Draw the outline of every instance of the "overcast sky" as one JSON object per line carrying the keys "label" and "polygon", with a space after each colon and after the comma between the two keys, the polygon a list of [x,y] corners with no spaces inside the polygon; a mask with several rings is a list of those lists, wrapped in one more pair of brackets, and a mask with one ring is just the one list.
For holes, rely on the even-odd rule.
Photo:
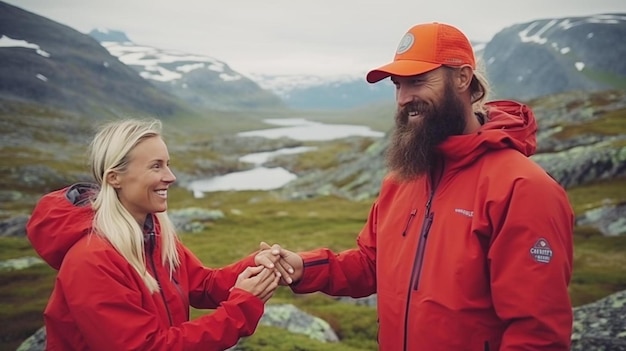
{"label": "overcast sky", "polygon": [[497,1],[493,0],[447,0],[443,1],[395,0],[364,1],[354,0],[27,0],[4,0],[11,4],[66,25],[86,34],[96,27],[124,31],[133,43],[213,57],[225,62],[235,70],[245,74],[311,74],[320,75],[353,74],[367,71],[392,59],[398,42],[409,27],[417,23],[435,21],[453,24],[466,33],[471,40],[488,41],[500,30],[510,25],[538,19],[611,13],[626,13],[626,0],[592,0],[588,1],[554,0]]}

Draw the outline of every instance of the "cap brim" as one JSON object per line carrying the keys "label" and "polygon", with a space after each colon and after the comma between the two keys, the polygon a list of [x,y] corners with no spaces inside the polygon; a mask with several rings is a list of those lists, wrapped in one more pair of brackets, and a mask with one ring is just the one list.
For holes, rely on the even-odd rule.
{"label": "cap brim", "polygon": [[379,81],[392,75],[403,76],[409,76],[418,75],[432,70],[441,66],[443,64],[408,60],[398,60],[373,70],[367,74],[366,78],[369,83],[374,83]]}

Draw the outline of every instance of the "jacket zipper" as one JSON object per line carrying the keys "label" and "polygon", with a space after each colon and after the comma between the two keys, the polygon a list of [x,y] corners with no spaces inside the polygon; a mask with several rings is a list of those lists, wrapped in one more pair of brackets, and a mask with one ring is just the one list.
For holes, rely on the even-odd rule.
{"label": "jacket zipper", "polygon": [[[178,281],[175,277],[172,277],[173,284],[177,290],[181,298],[181,300],[187,304],[189,304],[189,302],[187,298],[186,298]],[[187,314],[187,319],[188,321],[190,317],[190,313],[189,309],[186,310]]]}
{"label": "jacket zipper", "polygon": [[156,279],[163,302],[166,309],[170,325],[173,326],[172,316],[171,315],[168,304],[166,300],[165,294],[161,286],[158,275],[156,270],[156,266],[154,260],[153,254],[155,246],[155,234],[153,231],[149,233],[149,258],[152,269],[154,274],[154,278]]}
{"label": "jacket zipper", "polygon": [[414,290],[418,290],[426,244],[430,228],[434,218],[434,213],[431,213],[431,206],[434,195],[434,188],[430,193],[429,198],[426,204],[426,209],[419,239],[417,251],[414,262],[412,272],[408,293],[407,302],[405,307],[404,328],[404,345],[403,350],[407,350],[408,342],[408,325],[410,305],[411,295]]}
{"label": "jacket zipper", "polygon": [[430,228],[432,224],[434,217],[434,213],[430,213],[428,209],[427,215],[424,221],[421,232],[420,236],[420,240],[417,253],[416,262],[412,286],[413,290],[418,290],[422,268],[426,244]]}
{"label": "jacket zipper", "polygon": [[402,233],[402,236],[406,236],[408,230],[413,220],[416,215],[417,211],[416,209],[413,209],[410,214],[409,218],[404,229]]}

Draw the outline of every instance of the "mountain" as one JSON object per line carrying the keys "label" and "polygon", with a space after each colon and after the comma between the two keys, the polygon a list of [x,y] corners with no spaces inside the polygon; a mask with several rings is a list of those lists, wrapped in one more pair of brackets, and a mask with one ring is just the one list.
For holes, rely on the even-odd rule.
{"label": "mountain", "polygon": [[91,117],[108,116],[117,116],[129,113],[142,113],[164,117],[171,116],[186,109],[176,98],[159,90],[114,57],[94,39],[71,28],[0,1],[0,78],[0,100],[4,106],[10,103],[33,103],[68,111]]}
{"label": "mountain", "polygon": [[[387,80],[374,84],[367,83],[365,79],[366,71],[358,74],[325,77],[310,75],[274,75],[256,74],[250,75],[260,86],[275,93],[283,99],[287,106],[295,109],[314,110],[352,109],[361,107],[365,105],[381,103],[387,101],[394,102],[395,91],[391,82]],[[482,42],[472,42],[475,51],[479,56],[487,43]]]}
{"label": "mountain", "polygon": [[[626,45],[614,45],[622,42],[626,34],[626,14],[600,14],[589,16],[542,19],[512,25],[501,30],[488,42],[471,41],[477,56],[481,62],[492,87],[492,98],[512,98],[525,101],[541,96],[572,91],[596,91],[608,89],[624,89],[626,85],[626,62],[622,59],[626,54]],[[363,73],[338,76],[288,75],[251,74],[249,81],[253,81],[265,91],[270,91],[281,99],[286,106],[294,109],[319,110],[350,109],[374,103],[393,101],[394,91],[390,83],[386,81],[376,84],[366,83]],[[126,48],[120,44],[129,42],[127,38],[98,38],[109,51],[126,63],[141,71],[144,77],[154,80],[162,80],[156,84],[193,103],[211,100],[197,97],[197,92],[208,88],[210,96],[220,94],[209,87],[194,87],[189,89],[183,73],[176,72],[172,63],[158,65],[158,71],[147,58],[158,60],[159,54],[146,55],[145,63],[132,63],[139,55],[132,50],[141,50],[131,44]],[[221,74],[223,79],[248,79],[232,71],[225,63],[214,59],[194,56],[192,60],[188,56],[186,66],[179,62],[180,66],[198,69],[211,62],[215,62],[213,77]],[[210,85],[216,78],[203,77],[195,82]],[[179,78],[168,81],[164,74],[172,73]],[[153,49],[167,57],[167,51],[143,47],[148,52]],[[251,94],[246,88],[237,87],[236,91],[246,91],[244,95]],[[253,102],[245,105],[251,107],[258,106]],[[184,61],[185,54],[180,54],[179,60]]]}
{"label": "mountain", "polygon": [[[134,110],[158,116],[174,115],[182,111],[217,110],[274,110],[286,107],[305,110],[350,109],[393,100],[394,90],[388,81],[369,85],[364,78],[365,73],[327,77],[304,75],[253,75],[247,77],[235,71],[226,63],[215,58],[135,44],[121,31],[94,30],[86,35],[48,19],[0,2],[0,100],[34,102],[91,115],[120,115]],[[591,91],[626,88],[626,45],[620,45],[626,35],[626,14],[605,14],[592,16],[537,20],[510,26],[497,33],[490,42],[472,42],[492,86],[493,98],[511,98],[527,100],[544,95],[578,90]]]}
{"label": "mountain", "polygon": [[270,91],[262,89],[257,83],[233,70],[226,63],[211,57],[198,55],[135,44],[123,32],[111,30],[95,29],[88,34],[101,44],[108,52],[139,73],[139,75],[160,89],[180,98],[195,107],[223,110],[238,109],[280,108],[284,106],[282,100]]}
{"label": "mountain", "polygon": [[571,91],[596,91],[613,88],[626,89],[626,46],[623,41],[626,36],[626,14],[600,14],[592,16],[543,19],[510,26],[498,32],[486,46],[483,55],[487,73],[495,95],[500,98],[513,98],[526,100],[550,94]]}
{"label": "mountain", "polygon": [[383,101],[393,101],[394,95],[393,85],[389,82],[378,84],[370,84],[365,81],[365,75],[347,75],[327,77],[308,75],[252,75],[252,79],[258,82],[260,86],[279,95],[288,106],[295,109],[313,110],[320,109],[349,109],[361,106],[365,104]]}
{"label": "mountain", "polygon": [[[606,89],[626,89],[626,46],[623,41],[626,36],[626,14],[600,14],[589,16],[541,19],[512,25],[501,30],[488,42],[471,41],[477,57],[482,63],[492,87],[492,98],[512,98],[520,100],[528,100],[546,95],[575,91],[600,91]],[[263,87],[271,90],[281,96],[288,106],[293,108],[316,109],[349,108],[386,100],[393,101],[393,90],[380,83],[372,85],[365,82],[363,74],[357,76],[337,77],[295,76],[268,76],[260,75],[252,77]]]}

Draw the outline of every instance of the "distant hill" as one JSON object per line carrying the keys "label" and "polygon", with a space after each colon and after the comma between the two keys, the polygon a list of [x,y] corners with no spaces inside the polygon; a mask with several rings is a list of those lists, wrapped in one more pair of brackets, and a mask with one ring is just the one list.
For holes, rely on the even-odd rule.
{"label": "distant hill", "polygon": [[[124,32],[97,29],[86,35],[66,26],[0,1],[0,101],[30,102],[92,116],[115,116],[138,112],[159,116],[171,116],[183,114],[202,114],[205,110],[232,111],[272,111],[353,109],[386,102],[393,103],[394,89],[388,81],[368,85],[364,78],[365,73],[326,77],[303,75],[255,75],[247,77],[233,70],[227,63],[211,57],[140,45],[132,42]],[[604,14],[591,16],[538,20],[509,26],[498,33],[488,42],[473,42],[476,53],[483,63],[492,86],[493,98],[512,98],[525,101],[541,96],[572,91],[598,91],[606,89],[626,89],[626,47],[623,43],[626,36],[626,14]]]}
{"label": "distant hill", "polygon": [[283,101],[271,91],[262,89],[257,83],[230,68],[226,63],[211,57],[146,46],[134,43],[123,32],[112,30],[94,29],[88,34],[99,41],[108,51],[122,62],[139,73],[139,75],[160,89],[174,95],[195,107],[221,110],[244,109],[268,109],[284,107]]}
{"label": "distant hill", "polygon": [[[492,98],[514,98],[520,100],[527,100],[546,95],[575,91],[587,91],[592,92],[608,89],[626,89],[626,43],[626,14],[600,14],[591,16],[542,19],[513,25],[503,29],[488,42],[472,42],[477,57],[482,60],[493,90]],[[289,107],[307,109],[330,109],[355,107],[386,100],[393,101],[393,90],[382,83],[371,85],[365,82],[364,73],[358,76],[338,77],[294,76],[278,76],[260,75],[253,77],[261,86],[274,91],[281,96]]]}
{"label": "distant hill", "polygon": [[253,75],[252,78],[258,82],[263,88],[273,91],[280,96],[288,106],[295,109],[317,110],[349,109],[362,106],[366,104],[384,101],[393,101],[394,97],[393,85],[389,82],[385,82],[378,84],[371,84],[367,83],[364,75],[349,75],[326,77],[307,75]]}
{"label": "distant hill", "polygon": [[496,96],[502,98],[514,98],[526,100],[550,94],[572,91],[597,91],[607,89],[626,89],[626,14],[603,14],[592,16],[544,19],[513,25],[502,30],[486,45],[483,56],[489,78]]}
{"label": "distant hill", "polygon": [[[368,105],[394,101],[395,91],[390,81],[385,80],[375,84],[370,84],[365,80],[366,72],[356,74],[324,77],[311,75],[270,75],[260,74],[252,75],[252,79],[258,82],[261,87],[273,91],[281,97],[289,107],[296,109],[313,110],[326,110],[359,108]],[[485,46],[484,42],[472,42],[476,54],[480,55]],[[380,62],[381,65],[387,62]]]}
{"label": "distant hill", "polygon": [[171,116],[186,109],[175,97],[161,91],[138,75],[135,71],[120,62],[92,38],[69,27],[11,5],[0,2],[0,78],[0,100],[4,105],[13,101],[21,103],[33,103],[78,113],[87,117],[117,116],[129,113],[142,113],[164,117]]}

